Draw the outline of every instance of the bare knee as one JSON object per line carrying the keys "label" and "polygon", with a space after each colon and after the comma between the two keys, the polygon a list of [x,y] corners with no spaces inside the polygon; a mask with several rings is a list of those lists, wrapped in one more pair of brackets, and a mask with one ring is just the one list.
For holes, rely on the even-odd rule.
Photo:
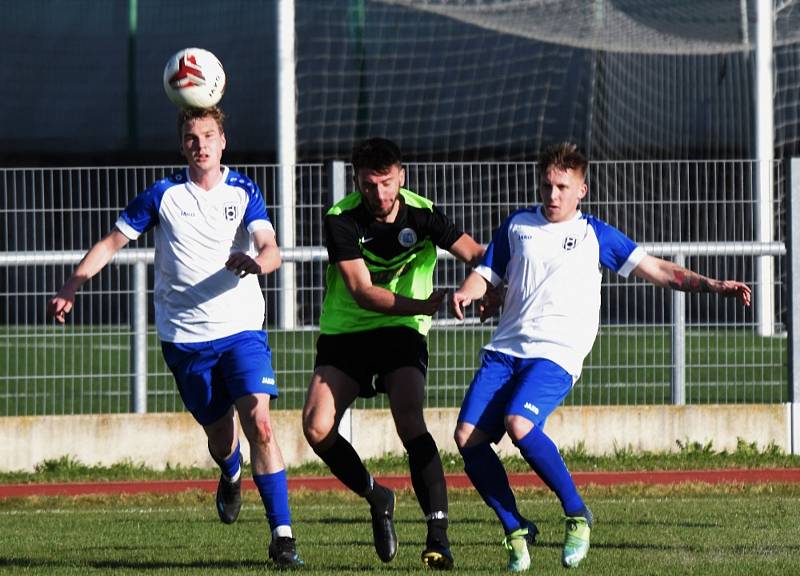
{"label": "bare knee", "polygon": [[516,443],[527,435],[534,428],[534,423],[523,416],[515,415],[508,415],[505,419],[505,428],[512,442]]}
{"label": "bare knee", "polygon": [[267,419],[260,419],[255,421],[248,437],[249,443],[264,446],[266,446],[273,442],[273,430],[270,421]]}
{"label": "bare knee", "polygon": [[466,447],[469,437],[468,431],[463,427],[463,424],[459,424],[456,429],[454,433],[454,440],[458,449],[460,450]]}
{"label": "bare knee", "polygon": [[329,444],[333,442],[334,416],[321,415],[318,410],[304,410],[303,417],[303,432],[306,439],[309,444],[313,449],[324,448]]}
{"label": "bare knee", "polygon": [[478,429],[474,425],[464,422],[460,422],[457,427],[454,433],[454,440],[459,450],[490,441],[489,438],[485,433]]}

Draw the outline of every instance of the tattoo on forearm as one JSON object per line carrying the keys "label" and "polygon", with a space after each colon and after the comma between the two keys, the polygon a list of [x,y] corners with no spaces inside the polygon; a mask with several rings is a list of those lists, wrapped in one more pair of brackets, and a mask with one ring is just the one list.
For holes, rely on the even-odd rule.
{"label": "tattoo on forearm", "polygon": [[688,292],[711,292],[711,287],[708,279],[690,271],[678,269],[674,271],[674,277],[669,283],[670,287],[677,290]]}

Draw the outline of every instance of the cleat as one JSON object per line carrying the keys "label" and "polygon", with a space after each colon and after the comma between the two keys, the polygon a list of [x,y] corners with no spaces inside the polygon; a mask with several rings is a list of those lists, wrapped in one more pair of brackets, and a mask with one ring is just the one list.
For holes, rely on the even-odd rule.
{"label": "cleat", "polygon": [[591,529],[588,517],[591,518],[591,513],[587,511],[587,517],[582,516],[565,518],[565,538],[562,556],[562,566],[569,568],[576,568],[586,556],[588,552],[590,544],[590,535]]}
{"label": "cleat", "polygon": [[219,517],[222,522],[226,524],[232,524],[237,520],[241,507],[241,472],[238,480],[234,482],[230,482],[221,474],[216,493],[216,506]]}
{"label": "cleat", "polygon": [[[503,545],[509,553],[508,570],[512,572],[522,572],[529,569],[531,561],[528,549],[529,528],[521,528],[507,535],[503,541]],[[535,533],[533,537],[535,540]]]}
{"label": "cleat", "polygon": [[384,507],[378,507],[370,506],[374,544],[377,553],[382,562],[390,562],[396,555],[398,547],[398,543],[393,521],[393,517],[395,505],[395,496],[393,491],[385,489],[388,493],[389,497],[388,504]]}
{"label": "cleat", "polygon": [[428,545],[422,553],[421,558],[423,565],[427,568],[434,570],[452,570],[454,562],[453,557],[448,547],[435,544],[433,545]]}
{"label": "cleat", "polygon": [[270,558],[277,568],[284,569],[298,568],[304,565],[303,561],[298,555],[296,551],[296,546],[295,539],[290,537],[278,537],[273,539],[270,544],[268,553]]}

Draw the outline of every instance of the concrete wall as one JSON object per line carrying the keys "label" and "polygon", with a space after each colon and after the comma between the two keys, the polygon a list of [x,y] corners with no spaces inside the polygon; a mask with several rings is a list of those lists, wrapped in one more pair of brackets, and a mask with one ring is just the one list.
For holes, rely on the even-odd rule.
{"label": "concrete wall", "polygon": [[[187,466],[213,466],[202,430],[188,414],[116,415],[78,416],[0,417],[0,470],[32,470],[41,461],[68,456],[86,464],[108,465],[126,460],[159,469],[167,464]],[[713,405],[705,406],[575,407],[561,407],[548,419],[546,430],[561,448],[571,447],[583,442],[588,453],[601,454],[627,447],[635,450],[662,451],[676,450],[678,442],[712,442],[715,450],[734,449],[738,439],[764,447],[772,443],[787,452],[791,451],[790,427],[792,412],[790,405]],[[363,458],[403,451],[388,410],[352,411],[350,423],[355,447]],[[273,424],[288,466],[315,459],[302,434],[299,411],[277,411],[272,413]],[[457,452],[452,438],[457,416],[456,409],[433,409],[426,411],[427,423],[440,448],[449,452]],[[505,437],[498,447],[502,453],[516,454],[516,450]],[[245,440],[241,445],[246,459],[250,455]]]}

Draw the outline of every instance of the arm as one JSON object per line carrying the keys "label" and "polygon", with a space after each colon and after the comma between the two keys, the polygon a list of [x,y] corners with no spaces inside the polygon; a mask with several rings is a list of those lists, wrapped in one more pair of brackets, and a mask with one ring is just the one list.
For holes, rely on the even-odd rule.
{"label": "arm", "polygon": [[335,264],[341,274],[348,289],[356,302],[364,309],[389,315],[408,316],[421,314],[426,315],[432,315],[438,310],[445,296],[446,291],[436,290],[425,300],[413,299],[396,294],[386,289],[372,284],[370,273],[363,259],[339,261]]}
{"label": "arm", "polygon": [[70,277],[54,297],[47,304],[47,316],[55,318],[59,323],[64,324],[66,315],[72,310],[76,293],[84,283],[95,275],[112,259],[115,254],[129,242],[129,238],[115,228],[94,245],[85,255]]}
{"label": "arm", "polygon": [[471,266],[475,266],[479,264],[485,252],[485,247],[479,244],[468,234],[464,233],[453,243],[449,249],[450,253],[463,262]]}
{"label": "arm", "polygon": [[[451,308],[454,314],[458,319],[463,320],[464,316],[463,308],[469,305],[475,300],[481,299],[491,285],[479,274],[473,270],[464,281],[457,291],[453,295],[451,299]],[[484,320],[484,313],[481,309],[481,319]]]}
{"label": "arm", "polygon": [[253,232],[254,244],[258,253],[254,258],[242,252],[232,253],[224,266],[242,278],[248,274],[268,274],[276,270],[281,265],[281,257],[274,231],[270,229],[260,229]]}
{"label": "arm", "polygon": [[675,263],[647,255],[631,273],[657,286],[686,292],[709,293],[715,293],[725,297],[735,297],[743,306],[749,306],[751,301],[751,289],[742,282],[730,280],[722,281],[705,277],[690,270],[679,266]]}

